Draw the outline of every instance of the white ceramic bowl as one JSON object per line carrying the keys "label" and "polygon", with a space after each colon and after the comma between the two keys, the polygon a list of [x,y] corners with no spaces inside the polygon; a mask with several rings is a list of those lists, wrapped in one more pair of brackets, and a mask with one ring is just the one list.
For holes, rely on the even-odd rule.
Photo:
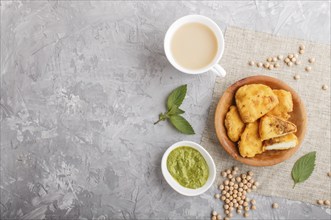
{"label": "white ceramic bowl", "polygon": [[[201,194],[205,192],[210,188],[214,181],[216,177],[216,168],[213,160],[209,153],[200,145],[194,142],[190,141],[181,141],[174,144],[167,149],[162,158],[161,165],[162,174],[167,182],[174,190],[183,195],[188,196],[196,196]],[[171,151],[178,147],[182,147],[180,146],[186,146],[191,147],[194,149],[198,150],[204,158],[209,168],[209,176],[205,184],[201,187],[196,189],[192,189],[181,186],[176,180],[172,177],[167,168],[167,159]]]}

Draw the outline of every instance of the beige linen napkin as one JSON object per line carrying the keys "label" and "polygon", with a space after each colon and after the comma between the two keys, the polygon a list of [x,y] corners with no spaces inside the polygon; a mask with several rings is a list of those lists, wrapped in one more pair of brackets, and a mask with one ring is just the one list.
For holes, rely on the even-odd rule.
{"label": "beige linen napkin", "polygon": [[[256,174],[256,178],[261,184],[256,192],[263,195],[276,196],[313,203],[316,203],[316,199],[330,199],[331,195],[331,178],[327,176],[327,172],[331,171],[331,160],[330,156],[331,152],[330,140],[330,45],[315,43],[296,39],[281,37],[233,27],[229,27],[226,31],[225,38],[225,52],[220,64],[226,69],[228,75],[224,78],[217,78],[216,80],[213,97],[207,124],[202,137],[202,144],[211,154],[216,164],[218,172],[235,165],[239,167],[241,171],[251,170]],[[225,89],[236,81],[245,77],[253,75],[267,75],[280,79],[290,85],[293,89],[297,91],[305,105],[308,117],[308,126],[306,135],[301,147],[292,158],[280,164],[270,167],[252,167],[241,164],[228,155],[223,149],[218,140],[215,133],[214,122],[214,114],[216,106]],[[298,158],[311,151],[317,151],[316,167],[311,177],[303,183],[299,184],[293,189],[293,182],[291,178],[291,170],[294,163]],[[251,60],[264,62],[267,57],[274,56],[281,54],[285,56],[289,53],[298,53],[298,48],[300,44],[306,45],[305,54],[299,56],[302,65],[287,67],[282,61],[280,68],[269,70],[262,68],[252,67],[247,64]],[[317,60],[313,65],[307,62],[309,57],[313,57]],[[309,73],[304,70],[306,66],[311,66],[312,70]],[[301,78],[297,80],[292,79],[295,74],[299,74]],[[329,88],[328,90],[322,90],[322,84],[326,84]],[[222,179],[218,175],[218,179],[215,184],[220,183]]]}

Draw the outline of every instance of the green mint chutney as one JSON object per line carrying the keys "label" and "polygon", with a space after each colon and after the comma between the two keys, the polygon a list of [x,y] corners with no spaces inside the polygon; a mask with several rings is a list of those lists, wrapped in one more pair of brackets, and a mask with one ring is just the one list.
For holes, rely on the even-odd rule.
{"label": "green mint chutney", "polygon": [[181,146],[171,151],[167,159],[167,168],[173,178],[181,185],[187,188],[195,189],[203,186],[206,182],[208,178],[209,174],[209,168],[204,158],[199,151],[191,147],[185,146]]}

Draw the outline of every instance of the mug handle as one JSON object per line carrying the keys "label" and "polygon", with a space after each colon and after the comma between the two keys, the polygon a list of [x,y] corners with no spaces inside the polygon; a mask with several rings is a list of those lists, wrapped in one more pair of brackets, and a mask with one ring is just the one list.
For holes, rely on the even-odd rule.
{"label": "mug handle", "polygon": [[226,76],[226,72],[223,67],[222,68],[219,64],[215,64],[211,69],[211,71],[215,73],[215,74],[219,76],[224,77]]}

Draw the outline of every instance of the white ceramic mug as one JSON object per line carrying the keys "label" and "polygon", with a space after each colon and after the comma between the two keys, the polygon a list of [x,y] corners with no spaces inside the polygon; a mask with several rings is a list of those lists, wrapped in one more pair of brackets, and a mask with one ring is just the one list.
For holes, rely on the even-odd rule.
{"label": "white ceramic mug", "polygon": [[[204,73],[210,70],[218,75],[223,77],[226,75],[226,71],[218,64],[223,54],[224,50],[224,38],[223,34],[221,30],[215,22],[209,18],[201,15],[187,15],[177,20],[171,25],[166,33],[164,41],[164,48],[166,56],[170,63],[177,69],[182,72],[189,74],[199,74]],[[216,55],[210,64],[202,68],[195,70],[185,68],[177,63],[172,54],[171,49],[171,41],[174,34],[178,28],[187,23],[200,23],[205,25],[211,29],[215,35],[218,42],[218,49]]]}

